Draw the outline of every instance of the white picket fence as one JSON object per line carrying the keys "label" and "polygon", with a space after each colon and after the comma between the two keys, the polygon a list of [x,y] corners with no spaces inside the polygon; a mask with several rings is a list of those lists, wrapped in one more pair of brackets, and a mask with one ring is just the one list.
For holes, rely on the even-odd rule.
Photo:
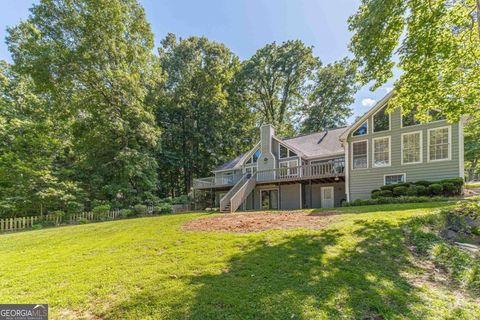
{"label": "white picket fence", "polygon": [[[62,217],[51,215],[22,217],[14,218],[0,219],[0,232],[13,231],[23,230],[32,228],[34,225],[44,221],[52,222],[55,225],[59,225],[63,223],[75,224],[82,220],[92,221],[107,220],[114,220],[122,218],[120,215],[120,210],[116,209],[110,211],[103,217],[96,216],[93,212],[85,212],[76,214],[72,214],[68,216],[68,222]],[[153,207],[148,205],[146,214],[153,214]]]}

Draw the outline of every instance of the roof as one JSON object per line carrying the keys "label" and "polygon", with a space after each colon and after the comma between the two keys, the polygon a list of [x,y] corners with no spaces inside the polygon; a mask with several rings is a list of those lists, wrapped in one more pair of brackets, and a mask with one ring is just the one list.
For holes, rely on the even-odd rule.
{"label": "roof", "polygon": [[234,159],[227,162],[215,168],[214,171],[219,171],[231,169],[235,167],[238,164],[245,154],[245,152]]}
{"label": "roof", "polygon": [[345,152],[340,140],[340,136],[350,127],[342,127],[344,128],[339,128],[316,133],[296,137],[288,139],[282,141],[286,146],[290,146],[302,152],[307,158],[320,157],[326,157],[343,153]]}

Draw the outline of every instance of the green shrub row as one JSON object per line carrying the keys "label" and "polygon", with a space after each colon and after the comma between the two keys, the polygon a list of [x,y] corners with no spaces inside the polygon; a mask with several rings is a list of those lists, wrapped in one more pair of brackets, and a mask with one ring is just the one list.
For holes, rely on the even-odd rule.
{"label": "green shrub row", "polygon": [[438,182],[420,181],[409,183],[404,183],[382,186],[381,188],[372,191],[372,199],[399,197],[432,197],[441,196],[448,197],[461,196],[464,183],[463,178],[454,178],[452,179],[446,179]]}
{"label": "green shrub row", "polygon": [[384,204],[411,203],[420,203],[429,202],[448,201],[452,201],[452,198],[439,196],[433,197],[403,196],[398,197],[380,197],[372,199],[357,199],[351,202],[343,202],[343,206],[347,207],[352,206],[377,205]]}

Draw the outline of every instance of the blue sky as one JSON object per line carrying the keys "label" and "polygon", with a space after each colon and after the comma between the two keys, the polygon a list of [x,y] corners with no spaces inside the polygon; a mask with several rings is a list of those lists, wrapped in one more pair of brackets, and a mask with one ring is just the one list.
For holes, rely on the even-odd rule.
{"label": "blue sky", "polygon": [[[247,59],[259,48],[273,41],[280,42],[291,39],[301,39],[306,45],[314,47],[314,53],[326,64],[350,55],[348,45],[351,36],[347,24],[348,17],[354,13],[360,4],[359,0],[224,0],[140,0],[146,11],[147,17],[152,27],[157,45],[169,31],[181,37],[196,36],[205,36],[212,40],[224,43],[242,59]],[[31,5],[37,1],[28,0],[0,1],[0,59],[12,60],[3,39],[6,35],[6,27],[11,26],[28,17]],[[363,88],[357,93],[355,102],[351,107],[355,113],[351,120],[367,111],[372,104],[388,92],[392,87],[391,82],[371,93],[367,88]]]}

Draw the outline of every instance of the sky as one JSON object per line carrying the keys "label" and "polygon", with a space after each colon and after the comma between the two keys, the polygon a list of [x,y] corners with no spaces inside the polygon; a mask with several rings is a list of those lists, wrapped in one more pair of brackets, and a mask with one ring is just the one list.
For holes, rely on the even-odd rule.
{"label": "sky", "polygon": [[[347,18],[355,13],[361,0],[196,0],[139,0],[145,10],[155,36],[156,45],[169,33],[174,33],[179,37],[204,36],[212,40],[223,43],[242,59],[247,59],[253,55],[256,50],[271,42],[280,43],[287,40],[300,39],[308,46],[312,46],[315,54],[326,64],[351,55],[347,48],[352,34],[348,30]],[[0,59],[12,61],[4,40],[6,35],[6,28],[28,18],[30,8],[36,0],[0,0]],[[355,101],[352,107],[354,114],[349,120],[350,123],[365,112],[391,90],[393,81],[390,81],[372,93],[366,86],[357,92]]]}

